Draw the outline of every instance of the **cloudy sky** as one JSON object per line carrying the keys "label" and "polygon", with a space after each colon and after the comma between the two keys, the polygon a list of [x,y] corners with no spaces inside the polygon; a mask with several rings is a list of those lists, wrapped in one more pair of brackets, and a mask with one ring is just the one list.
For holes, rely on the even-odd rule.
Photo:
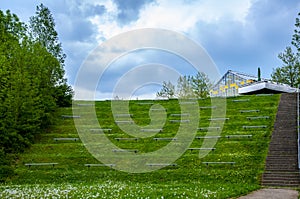
{"label": "cloudy sky", "polygon": [[[64,51],[67,55],[66,66],[66,75],[70,84],[74,85],[77,73],[89,54],[98,46],[121,33],[142,28],[160,28],[175,31],[182,34],[200,44],[207,52],[218,68],[220,74],[224,74],[228,69],[256,75],[258,66],[262,69],[262,77],[269,78],[273,68],[280,66],[281,62],[277,57],[278,53],[282,52],[290,43],[293,32],[295,20],[300,9],[300,1],[294,0],[174,0],[47,0],[40,1],[33,0],[0,0],[0,10],[10,10],[20,17],[22,21],[27,22],[30,16],[34,15],[35,9],[38,4],[42,3],[50,9],[56,22],[56,26]],[[118,59],[107,72],[100,82],[103,88],[99,88],[99,98],[110,97],[114,83],[119,80],[121,73],[125,74],[124,66],[140,65],[150,63],[160,63],[164,65],[185,66],[185,62],[165,52],[152,52],[152,50],[146,50],[142,52],[131,53]],[[181,70],[180,73],[189,75],[195,72],[191,70]],[[145,94],[147,89],[141,89],[141,93]],[[139,73],[139,79],[144,75]]]}

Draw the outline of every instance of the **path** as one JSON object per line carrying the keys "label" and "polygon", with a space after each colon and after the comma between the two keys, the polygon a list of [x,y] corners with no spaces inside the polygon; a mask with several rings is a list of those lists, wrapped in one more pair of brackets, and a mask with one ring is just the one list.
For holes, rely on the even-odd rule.
{"label": "path", "polygon": [[294,190],[284,189],[280,189],[264,188],[266,189],[261,189],[257,191],[255,191],[245,196],[240,197],[237,199],[298,199],[298,191]]}

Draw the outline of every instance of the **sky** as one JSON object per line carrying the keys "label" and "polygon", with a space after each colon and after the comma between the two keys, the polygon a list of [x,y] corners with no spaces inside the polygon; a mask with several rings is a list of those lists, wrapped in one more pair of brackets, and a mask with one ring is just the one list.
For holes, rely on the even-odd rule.
{"label": "sky", "polygon": [[[174,0],[47,0],[38,1],[34,0],[1,0],[0,7],[2,11],[9,9],[13,13],[17,14],[22,21],[27,22],[35,13],[36,6],[42,3],[49,8],[53,15],[60,41],[67,56],[65,69],[68,83],[75,87],[79,71],[89,60],[97,47],[129,31],[133,31],[145,28],[156,28],[173,31],[179,33],[192,40],[201,46],[212,60],[219,71],[219,75],[223,75],[228,70],[232,70],[257,75],[257,67],[260,67],[264,78],[270,78],[273,68],[281,66],[282,62],[277,55],[290,45],[294,29],[295,19],[300,11],[300,1],[294,0]],[[156,49],[143,49],[124,53],[109,65],[96,83],[97,91],[91,90],[87,87],[82,86],[78,100],[88,93],[95,93],[96,98],[102,99],[115,97],[119,94],[114,92],[117,82],[124,84],[131,83],[135,80],[141,80],[148,76],[159,76],[157,82],[149,79],[150,83],[142,83],[131,91],[132,97],[151,98],[160,87],[159,79],[168,81],[173,78],[167,75],[176,73],[169,72],[171,67],[181,75],[194,75],[197,70],[193,69],[187,61],[171,52],[167,52]],[[151,63],[161,64],[164,69],[159,73],[149,72]],[[143,65],[149,68],[135,73],[131,71]],[[83,78],[88,82],[91,74],[95,73],[96,67]],[[120,81],[127,74],[128,78]],[[178,47],[182,44],[175,42]],[[152,66],[158,70],[160,67]],[[147,33],[143,37],[148,38]],[[163,78],[158,74],[164,74]]]}

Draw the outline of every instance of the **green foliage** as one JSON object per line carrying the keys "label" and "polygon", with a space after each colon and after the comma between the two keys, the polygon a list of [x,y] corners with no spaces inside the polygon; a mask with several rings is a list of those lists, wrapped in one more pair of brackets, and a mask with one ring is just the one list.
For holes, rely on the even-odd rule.
{"label": "green foliage", "polygon": [[190,76],[181,76],[178,78],[177,85],[177,91],[176,91],[178,98],[184,99],[185,98],[190,98],[194,97],[194,94],[192,88],[192,77]]}
{"label": "green foliage", "polygon": [[[54,19],[49,9],[42,4],[40,4],[40,5],[36,7],[36,15],[30,18],[30,34],[33,40],[36,41],[46,48],[48,52],[50,52],[59,62],[63,67],[63,63],[64,64],[66,56],[63,52],[61,43],[60,43],[58,38],[58,34],[55,29],[55,24]],[[58,73],[55,75],[60,75],[59,79],[62,79],[64,73],[62,68],[61,67],[60,71],[55,71]]]}
{"label": "green foliage", "polygon": [[209,96],[209,90],[211,86],[210,80],[206,74],[202,72],[198,72],[195,76],[181,76],[178,78],[176,88],[175,87],[170,81],[168,82],[163,81],[162,89],[158,92],[157,93],[157,97],[172,98],[177,97],[182,99],[195,98],[205,98]]}
{"label": "green foliage", "polygon": [[273,72],[271,75],[273,81],[290,85],[291,87],[295,87],[299,85],[300,81],[300,68],[299,57],[297,54],[293,53],[293,51],[291,47],[287,47],[284,52],[279,54],[278,56],[282,61],[284,65],[273,70]]}
{"label": "green foliage", "polygon": [[196,74],[197,75],[192,77],[192,88],[194,93],[196,97],[200,98],[204,98],[208,97],[209,93],[209,91],[212,85],[208,77],[205,73],[201,72],[199,72]]}
{"label": "green foliage", "polygon": [[[53,116],[58,106],[70,106],[73,94],[71,88],[66,84],[66,80],[63,77],[64,73],[63,64],[65,55],[62,52],[61,45],[58,41],[54,26],[54,22],[50,12],[47,8],[42,5],[38,7],[37,16],[31,18],[31,25],[34,29],[28,29],[24,23],[19,21],[18,17],[8,11],[4,12],[0,11],[0,147],[1,151],[0,158],[1,169],[0,174],[0,180],[6,178],[2,173],[11,174],[9,167],[11,165],[4,162],[5,158],[12,161],[9,154],[16,154],[23,151],[32,144],[36,135],[48,127],[54,122]],[[43,26],[45,32],[34,32]],[[35,38],[30,36],[35,34]],[[42,42],[42,37],[46,42]],[[43,33],[43,36],[38,35]]]}
{"label": "green foliage", "polygon": [[74,93],[71,87],[72,86],[70,86],[66,84],[62,84],[55,87],[55,96],[56,104],[60,107],[70,107],[72,104],[72,100]]}
{"label": "green foliage", "polygon": [[11,164],[12,158],[7,154],[6,153],[3,149],[0,149],[0,163],[1,161],[0,170],[0,182],[5,182],[5,180],[12,176],[14,174],[14,170],[11,166]]}
{"label": "green foliage", "polygon": [[[278,55],[279,59],[281,59],[283,63],[283,67],[278,67],[274,69],[271,75],[273,81],[290,85],[292,87],[299,87],[300,83],[300,22],[299,18],[296,18],[295,28],[294,33],[291,44],[294,46],[296,53],[293,52],[293,48],[289,46],[287,47],[286,48],[284,52]],[[300,13],[297,15],[300,16]]]}
{"label": "green foliage", "polygon": [[63,52],[62,48],[62,44],[60,43],[58,38],[58,34],[55,29],[55,24],[54,19],[49,9],[42,4],[36,7],[36,15],[30,18],[30,23],[29,27],[31,40],[39,44],[44,48],[51,54],[52,59],[55,58],[51,63],[51,68],[48,69],[49,72],[47,73],[48,79],[50,76],[50,82],[53,86],[53,96],[56,100],[56,104],[60,107],[66,106],[70,106],[72,103],[73,92],[71,87],[67,85],[66,80],[64,77],[64,65],[66,56]]}
{"label": "green foliage", "polygon": [[162,89],[158,92],[157,93],[157,97],[169,98],[169,99],[174,97],[175,95],[175,87],[169,80],[168,82],[164,81],[163,84]]}
{"label": "green foliage", "polygon": [[[295,46],[297,51],[298,57],[300,54],[300,19],[298,18],[296,18],[294,33],[292,37],[292,42],[291,42],[293,46]],[[300,13],[298,13],[299,18],[300,17]]]}

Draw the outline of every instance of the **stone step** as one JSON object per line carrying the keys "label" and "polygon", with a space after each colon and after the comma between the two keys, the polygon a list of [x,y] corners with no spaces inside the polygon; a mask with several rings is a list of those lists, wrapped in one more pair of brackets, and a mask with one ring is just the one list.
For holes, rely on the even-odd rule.
{"label": "stone step", "polygon": [[297,147],[282,147],[284,146],[277,147],[273,146],[269,148],[269,151],[272,151],[270,150],[275,151],[293,151],[297,150]]}
{"label": "stone step", "polygon": [[287,161],[285,162],[281,161],[283,162],[268,161],[268,165],[267,163],[266,168],[271,167],[278,167],[282,168],[280,167],[292,168],[292,167],[296,169],[297,169],[298,164],[296,163],[298,162],[294,162],[294,163]]}
{"label": "stone step", "polygon": [[277,141],[281,142],[279,141],[283,142],[285,141],[296,142],[297,140],[297,135],[290,135],[287,131],[285,135],[283,131],[283,135],[278,136],[274,134],[273,135],[271,138],[272,138],[272,141],[271,142]]}
{"label": "stone step", "polygon": [[268,158],[265,160],[269,163],[276,162],[276,163],[281,162],[287,163],[286,162],[290,163],[297,164],[298,160],[297,158]]}
{"label": "stone step", "polygon": [[300,182],[300,177],[298,176],[279,176],[279,177],[264,175],[263,177],[263,181],[267,181],[271,180],[276,181],[291,181],[295,182],[296,181]]}
{"label": "stone step", "polygon": [[275,149],[269,150],[269,154],[274,154],[283,155],[284,154],[297,155],[297,153],[296,149],[290,150],[282,150],[277,148],[273,148]]}
{"label": "stone step", "polygon": [[265,171],[262,176],[262,185],[267,186],[277,186],[298,187],[300,184],[300,178],[298,164],[298,148],[297,141],[298,137],[297,132],[297,94],[282,94],[280,100],[275,122],[268,153],[266,161]]}
{"label": "stone step", "polygon": [[297,155],[293,155],[279,156],[274,156],[276,155],[272,156],[270,155],[268,156],[267,156],[266,160],[271,160],[275,159],[280,160],[297,160],[298,158],[298,156]]}
{"label": "stone step", "polygon": [[277,153],[278,155],[283,154],[292,153],[296,155],[297,153],[297,149],[292,149],[282,148],[284,149],[278,148],[270,148],[269,152],[270,154],[274,153],[272,154]]}
{"label": "stone step", "polygon": [[282,181],[289,182],[300,182],[300,178],[298,177],[287,177],[289,178],[281,177],[274,177],[264,176],[264,178],[263,182],[269,181],[276,182]]}
{"label": "stone step", "polygon": [[267,160],[267,164],[270,165],[280,165],[284,164],[289,165],[298,166],[297,161],[293,160],[277,160],[273,159],[275,160]]}
{"label": "stone step", "polygon": [[273,132],[272,137],[295,137],[293,136],[297,137],[297,132],[296,134],[297,130],[296,132],[297,129],[296,128],[288,129],[284,127],[281,128],[283,129],[278,129],[278,127],[274,126],[275,130]]}
{"label": "stone step", "polygon": [[275,140],[273,139],[271,143],[270,141],[270,145],[271,147],[274,146],[274,147],[276,146],[280,147],[278,146],[285,146],[297,148],[298,144],[297,146],[297,142],[296,144],[295,141],[293,141],[289,140],[289,141],[285,138],[283,139],[279,139],[277,140],[279,141],[275,141],[278,139]]}
{"label": "stone step", "polygon": [[287,143],[285,146],[284,143],[276,143],[275,145],[275,143],[271,145],[270,148],[271,149],[280,149],[284,150],[285,149],[289,150],[290,149],[294,150],[297,149],[297,144],[293,143]]}
{"label": "stone step", "polygon": [[295,159],[268,159],[267,162],[269,164],[285,164],[289,163],[291,165],[296,165],[297,167],[298,163],[297,165],[297,160]]}
{"label": "stone step", "polygon": [[297,141],[297,135],[286,135],[278,136],[274,135],[270,138],[272,138],[272,141],[269,143],[275,143],[273,144],[279,143],[277,144],[282,143],[286,143],[286,141],[292,142],[296,143]]}
{"label": "stone step", "polygon": [[[274,132],[274,135],[280,136],[278,135],[279,133],[283,136],[286,134],[282,134],[280,133],[285,132],[291,135],[294,135],[290,133],[292,132],[294,133],[296,132],[294,131],[298,129],[294,127],[292,128],[287,128],[283,126],[287,123],[282,122],[284,123],[282,124],[278,124],[274,125],[274,129],[276,129],[272,132]],[[289,124],[292,125],[294,126],[294,124]]]}
{"label": "stone step", "polygon": [[270,138],[273,140],[270,142],[270,146],[290,146],[297,147],[297,138],[293,136],[286,136],[282,137],[274,137]]}
{"label": "stone step", "polygon": [[297,154],[291,155],[283,155],[277,154],[279,155],[273,155],[269,154],[266,159],[266,160],[271,159],[278,159],[287,160],[291,159],[296,160],[298,159],[298,155]]}
{"label": "stone step", "polygon": [[297,147],[297,143],[296,142],[297,138],[290,138],[285,137],[281,138],[273,138],[271,142],[270,141],[270,146],[280,146],[285,145],[283,146],[288,146],[292,145],[293,147]]}
{"label": "stone step", "polygon": [[293,169],[285,169],[287,168],[280,169],[276,168],[272,169],[273,168],[269,168],[264,171],[271,172],[276,172],[274,173],[281,172],[296,172],[299,170]]}
{"label": "stone step", "polygon": [[281,129],[278,127],[274,126],[275,131],[274,129],[272,136],[273,137],[297,137],[297,130],[296,128],[288,129],[284,127],[280,126],[283,128]]}
{"label": "stone step", "polygon": [[289,142],[287,143],[282,142],[284,143],[278,142],[276,143],[272,142],[271,144],[270,142],[269,148],[273,149],[282,148],[282,149],[287,148],[292,149],[294,150],[298,148],[297,145],[297,144]]}
{"label": "stone step", "polygon": [[297,151],[296,150],[298,149],[291,149],[289,150],[285,148],[284,150],[283,150],[279,148],[271,148],[271,150],[269,150],[269,154],[273,154],[282,155],[284,154],[297,155]]}
{"label": "stone step", "polygon": [[285,181],[275,181],[272,180],[268,181],[262,181],[262,185],[265,186],[280,187],[298,187],[299,185],[299,181],[291,181],[293,182]]}
{"label": "stone step", "polygon": [[269,165],[264,168],[268,171],[290,171],[288,172],[293,171],[297,171],[298,168],[297,165],[292,165],[288,166],[284,165]]}
{"label": "stone step", "polygon": [[300,179],[300,173],[298,171],[292,172],[283,172],[265,171],[262,176],[263,177],[282,177],[284,178],[297,177]]}
{"label": "stone step", "polygon": [[268,153],[271,155],[297,155],[297,152],[289,151],[290,152],[280,151],[272,151]]}
{"label": "stone step", "polygon": [[274,135],[279,136],[283,136],[287,134],[288,133],[290,135],[297,135],[296,131],[294,131],[298,128],[295,127],[291,128],[287,128],[283,126],[279,126],[283,128],[281,129],[277,129],[279,128],[275,126],[278,124],[274,125],[274,129],[273,134],[274,132],[273,137]]}
{"label": "stone step", "polygon": [[[283,124],[275,124],[274,127],[274,132],[273,130],[274,135],[279,135],[277,134],[281,135],[279,134],[285,135],[281,133],[283,132],[290,133],[296,133],[294,130],[296,130],[296,127],[295,126],[291,128],[287,128],[282,125],[286,124],[283,122]],[[294,134],[290,134],[292,135]]]}

